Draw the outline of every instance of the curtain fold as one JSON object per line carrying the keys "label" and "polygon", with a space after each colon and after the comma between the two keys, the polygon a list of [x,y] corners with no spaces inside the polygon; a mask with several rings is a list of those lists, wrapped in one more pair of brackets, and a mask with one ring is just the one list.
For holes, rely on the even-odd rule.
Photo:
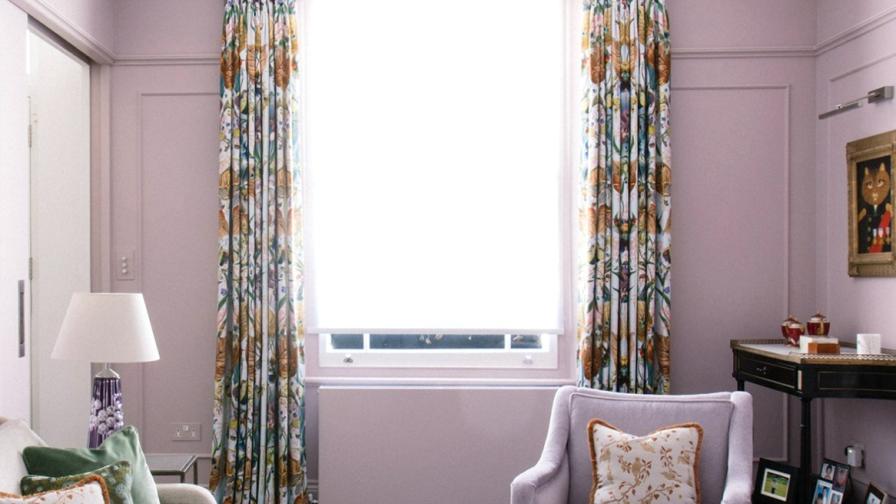
{"label": "curtain fold", "polygon": [[307,503],[304,444],[304,384],[301,215],[301,177],[297,153],[297,63],[298,43],[294,0],[227,0],[224,15],[220,86],[219,227],[218,305],[211,487],[220,503]]}
{"label": "curtain fold", "polygon": [[669,26],[664,0],[584,0],[583,61],[581,192],[579,215],[577,341],[578,385],[629,393],[668,393],[670,373],[670,242],[671,238],[670,63]]}

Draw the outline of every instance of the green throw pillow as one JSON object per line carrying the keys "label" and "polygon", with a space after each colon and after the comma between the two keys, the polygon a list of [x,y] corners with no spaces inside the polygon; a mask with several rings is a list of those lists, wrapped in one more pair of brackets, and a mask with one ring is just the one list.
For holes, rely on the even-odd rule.
{"label": "green throw pillow", "polygon": [[91,475],[97,475],[105,480],[111,504],[134,504],[131,496],[132,486],[131,465],[125,460],[102,467],[94,471],[74,475],[57,477],[47,476],[38,476],[30,475],[23,478],[20,484],[22,495],[29,495],[54,490],[59,490],[79,482]]}
{"label": "green throw pillow", "polygon": [[128,426],[107,438],[100,447],[95,449],[79,448],[65,449],[46,447],[26,447],[23,451],[23,460],[29,474],[58,477],[93,471],[105,466],[124,460],[131,465],[133,480],[131,492],[133,504],[160,504],[156,486],[141,448],[137,431],[133,426]]}

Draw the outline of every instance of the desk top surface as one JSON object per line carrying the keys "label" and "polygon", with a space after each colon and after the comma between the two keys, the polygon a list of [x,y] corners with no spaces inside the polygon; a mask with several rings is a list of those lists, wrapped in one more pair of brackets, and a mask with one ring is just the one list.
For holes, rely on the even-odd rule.
{"label": "desk top surface", "polygon": [[800,353],[798,348],[784,343],[782,339],[757,339],[755,340],[731,340],[730,344],[732,349],[764,356],[783,361],[804,365],[854,365],[877,366],[896,366],[896,354],[892,350],[884,349],[885,353],[872,355],[864,354],[857,354],[854,346],[850,343],[841,343],[841,354],[808,354]]}

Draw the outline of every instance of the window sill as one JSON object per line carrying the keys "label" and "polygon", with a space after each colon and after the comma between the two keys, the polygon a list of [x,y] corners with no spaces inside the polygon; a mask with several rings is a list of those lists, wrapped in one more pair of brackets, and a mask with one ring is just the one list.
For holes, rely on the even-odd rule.
{"label": "window sill", "polygon": [[324,386],[456,386],[479,387],[556,387],[576,384],[575,380],[569,379],[547,378],[475,378],[399,377],[362,377],[332,376],[306,376],[304,381],[306,385],[319,387]]}

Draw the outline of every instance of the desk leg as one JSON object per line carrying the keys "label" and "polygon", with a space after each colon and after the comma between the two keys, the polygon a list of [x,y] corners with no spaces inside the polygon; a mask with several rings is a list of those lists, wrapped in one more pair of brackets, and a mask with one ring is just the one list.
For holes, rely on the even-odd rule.
{"label": "desk leg", "polygon": [[745,389],[745,384],[744,380],[741,379],[737,379],[737,391],[744,391]]}
{"label": "desk leg", "polygon": [[811,446],[811,398],[801,397],[801,404],[800,449],[800,467],[799,471],[803,496],[799,501],[808,503],[813,490],[811,484],[810,477],[812,473]]}

